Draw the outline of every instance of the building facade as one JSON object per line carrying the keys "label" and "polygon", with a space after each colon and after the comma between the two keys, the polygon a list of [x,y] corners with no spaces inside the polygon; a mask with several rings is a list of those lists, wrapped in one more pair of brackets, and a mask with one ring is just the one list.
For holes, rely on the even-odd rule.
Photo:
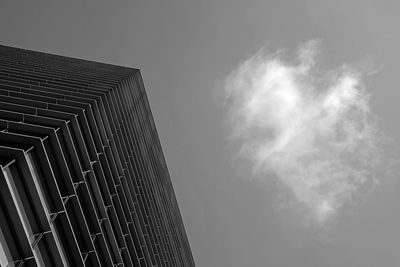
{"label": "building facade", "polygon": [[4,46],[0,46],[0,168],[0,266],[195,266],[168,171],[139,70],[130,68],[47,54]]}

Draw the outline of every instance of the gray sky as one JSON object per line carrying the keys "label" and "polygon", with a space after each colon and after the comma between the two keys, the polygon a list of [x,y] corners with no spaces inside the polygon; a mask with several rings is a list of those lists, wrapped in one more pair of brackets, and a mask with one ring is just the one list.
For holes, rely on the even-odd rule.
{"label": "gray sky", "polygon": [[159,1],[4,1],[0,2],[0,40],[2,44],[121,65],[141,68],[147,91],[196,264],[200,267],[251,267],[255,266],[282,267],[384,267],[400,266],[400,209],[399,178],[393,169],[392,174],[380,173],[382,183],[364,200],[358,201],[342,211],[338,221],[328,230],[302,226],[295,214],[277,209],[277,187],[272,181],[266,185],[245,178],[251,175],[251,168],[236,168],[232,159],[234,152],[227,139],[229,128],[224,119],[225,111],[216,92],[227,76],[244,60],[266,46],[273,51],[284,48],[293,51],[299,44],[315,38],[322,39],[321,64],[328,69],[347,63],[372,63],[377,73],[366,78],[365,83],[371,97],[371,106],[375,115],[379,116],[381,128],[396,142],[400,140],[398,71],[400,37],[398,33],[400,1],[340,0],[293,0],[265,1],[213,0],[193,1],[181,0]]}

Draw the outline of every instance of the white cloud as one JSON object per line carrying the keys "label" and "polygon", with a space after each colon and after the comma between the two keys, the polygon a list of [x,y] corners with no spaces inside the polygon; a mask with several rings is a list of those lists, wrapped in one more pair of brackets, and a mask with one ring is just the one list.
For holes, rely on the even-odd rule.
{"label": "white cloud", "polygon": [[362,74],[346,64],[333,71],[327,72],[319,71],[314,64],[318,52],[319,42],[311,41],[298,47],[297,56],[292,62],[283,61],[282,52],[266,55],[260,52],[240,65],[226,80],[225,93],[229,119],[232,127],[231,139],[239,146],[238,153],[241,158],[250,160],[253,166],[253,174],[264,179],[269,179],[271,173],[275,174],[279,180],[307,210],[309,215],[317,222],[324,223],[337,214],[339,209],[357,193],[360,189],[375,180],[371,173],[379,157],[377,147],[377,129],[369,107],[369,97],[362,82]]}

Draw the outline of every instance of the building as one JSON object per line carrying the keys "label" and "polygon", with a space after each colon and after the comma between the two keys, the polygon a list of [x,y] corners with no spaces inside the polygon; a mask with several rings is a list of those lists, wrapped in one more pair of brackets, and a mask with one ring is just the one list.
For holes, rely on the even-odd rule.
{"label": "building", "polygon": [[4,46],[0,46],[0,166],[0,266],[195,266],[185,231],[139,70],[130,68],[47,54]]}

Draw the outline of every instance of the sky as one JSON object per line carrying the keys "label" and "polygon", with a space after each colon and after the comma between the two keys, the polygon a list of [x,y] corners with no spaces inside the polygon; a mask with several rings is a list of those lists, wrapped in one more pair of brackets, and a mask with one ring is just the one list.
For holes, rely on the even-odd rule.
{"label": "sky", "polygon": [[0,5],[0,44],[126,66],[140,68],[195,261],[198,267],[385,267],[400,266],[400,208],[400,186],[398,160],[400,133],[398,117],[400,113],[398,81],[400,6],[399,1],[343,0],[294,0],[264,1],[258,0],[82,1],[15,1],[1,0]]}

